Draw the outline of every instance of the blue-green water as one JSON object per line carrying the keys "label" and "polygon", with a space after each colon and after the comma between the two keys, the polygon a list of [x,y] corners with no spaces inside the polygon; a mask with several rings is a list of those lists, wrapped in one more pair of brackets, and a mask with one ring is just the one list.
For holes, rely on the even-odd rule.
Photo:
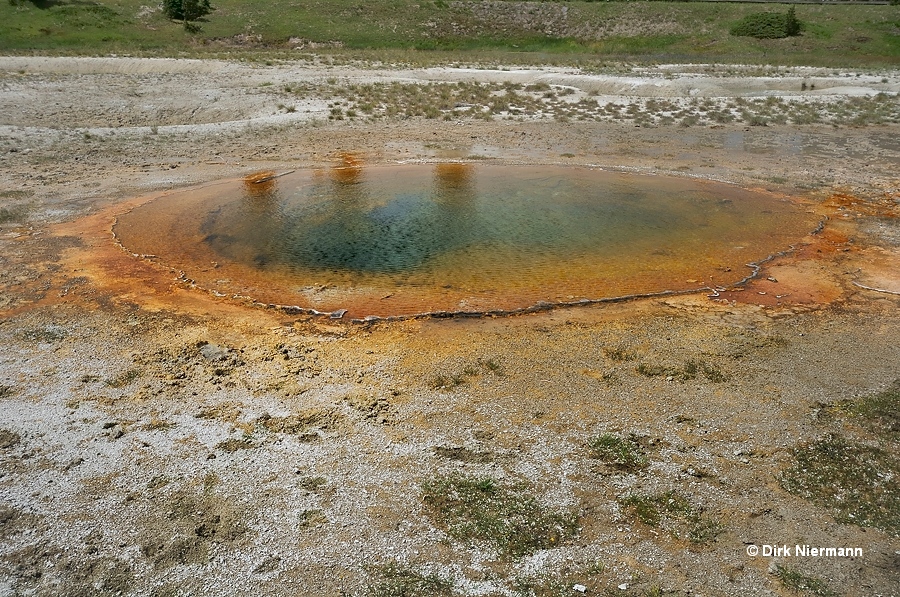
{"label": "blue-green water", "polygon": [[[385,313],[492,306],[504,308],[576,298],[593,298],[722,284],[742,278],[746,263],[788,246],[812,227],[812,217],[786,201],[727,185],[683,179],[634,175],[575,168],[443,164],[435,165],[364,168],[353,165],[333,169],[299,172],[258,184],[236,182],[161,198],[121,219],[116,231],[125,245],[138,244],[141,251],[169,259],[209,285],[231,292],[323,309],[344,308],[357,304],[366,311]],[[204,272],[196,264],[214,262],[214,271]],[[145,232],[156,227],[153,241]]]}

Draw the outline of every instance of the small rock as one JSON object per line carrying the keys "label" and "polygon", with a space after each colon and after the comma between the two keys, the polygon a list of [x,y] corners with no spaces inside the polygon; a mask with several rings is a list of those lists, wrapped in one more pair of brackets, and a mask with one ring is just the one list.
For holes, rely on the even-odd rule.
{"label": "small rock", "polygon": [[628,585],[627,583],[623,583],[617,586],[621,590],[626,590],[628,589]]}
{"label": "small rock", "polygon": [[204,344],[199,350],[202,356],[209,361],[221,361],[227,358],[228,353],[227,349],[218,346],[214,344]]}
{"label": "small rock", "polygon": [[585,593],[587,589],[588,588],[584,585],[580,584],[576,584],[573,586],[573,590],[580,593]]}

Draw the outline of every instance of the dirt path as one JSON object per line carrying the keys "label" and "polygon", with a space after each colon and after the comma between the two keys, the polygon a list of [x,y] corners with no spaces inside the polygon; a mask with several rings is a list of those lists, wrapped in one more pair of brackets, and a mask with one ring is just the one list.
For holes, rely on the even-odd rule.
{"label": "dirt path", "polygon": [[[304,98],[286,112],[284,85],[348,86],[370,82],[475,81],[573,87],[572,96],[615,102],[705,96],[722,103],[737,97],[845,98],[900,91],[900,76],[806,71],[779,76],[702,75],[693,67],[661,67],[651,72],[596,75],[555,70],[402,70],[125,59],[0,58],[0,542],[0,594],[269,595],[400,594],[441,594],[446,578],[464,595],[575,594],[575,584],[595,595],[792,595],[790,570],[845,595],[895,595],[900,579],[898,528],[860,526],[784,489],[780,475],[794,463],[794,448],[831,434],[896,454],[896,438],[880,435],[834,404],[880,393],[900,377],[900,296],[859,286],[900,292],[900,129],[895,123],[854,128],[827,124],[655,126],[552,118],[328,120],[330,98]],[[121,251],[109,233],[115,216],[134,202],[174,189],[263,170],[330,166],[350,151],[368,164],[453,160],[576,165],[714,179],[785,194],[829,220],[788,256],[766,264],[756,282],[733,292],[576,309],[505,319],[424,321],[358,326],[242,306],[192,289],[171,272]],[[549,511],[576,513],[578,533],[523,555],[503,556],[491,539],[467,543],[424,497],[429,479],[492,478],[499,487],[524,487],[513,501],[537,520]],[[747,545],[861,546],[862,558],[749,557]],[[635,442],[647,463],[632,469],[599,459],[590,442],[605,432]],[[628,496],[656,496],[672,490],[689,505],[651,524],[636,517]]]}

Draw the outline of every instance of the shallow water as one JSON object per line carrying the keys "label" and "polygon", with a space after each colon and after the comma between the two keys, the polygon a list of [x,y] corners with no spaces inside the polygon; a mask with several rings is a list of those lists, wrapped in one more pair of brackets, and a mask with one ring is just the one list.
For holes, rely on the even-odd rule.
{"label": "shallow water", "polygon": [[124,246],[135,253],[150,254],[213,292],[326,311],[347,309],[351,317],[401,315],[433,311],[478,311],[527,307],[543,301],[553,303],[725,285],[743,278],[749,271],[745,264],[787,248],[815,226],[815,218],[789,201],[727,185],[695,180],[637,175],[578,168],[458,164],[364,167],[350,159],[342,167],[303,171],[264,181],[232,181],[163,196],[120,217],[114,231]]}

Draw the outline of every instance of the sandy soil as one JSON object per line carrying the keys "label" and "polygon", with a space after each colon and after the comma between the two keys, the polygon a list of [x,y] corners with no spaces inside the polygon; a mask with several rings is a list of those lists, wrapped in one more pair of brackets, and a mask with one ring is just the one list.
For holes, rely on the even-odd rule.
{"label": "sandy soil", "polygon": [[[0,595],[363,595],[385,582],[377,567],[392,561],[453,580],[458,595],[513,595],[528,582],[544,594],[576,594],[576,583],[590,594],[793,595],[773,573],[776,564],[793,567],[844,595],[898,595],[900,543],[895,533],[837,522],[830,512],[781,489],[777,474],[791,463],[791,449],[834,431],[873,445],[879,441],[850,420],[820,416],[834,402],[880,392],[900,377],[900,127],[718,125],[688,128],[542,120],[329,122],[324,99],[285,114],[266,85],[339,78],[349,81],[506,80],[564,85],[614,98],[797,95],[800,81],[816,80],[816,94],[836,96],[900,91],[900,75],[810,72],[778,77],[724,76],[676,66],[612,77],[549,69],[412,71],[162,60],[0,58],[0,504]],[[349,151],[367,163],[456,160],[581,165],[722,180],[786,195],[827,220],[823,229],[799,240],[794,252],[767,263],[756,280],[715,297],[693,295],[498,319],[409,321],[365,326],[251,308],[192,289],[168,270],[120,250],[110,233],[116,214],[168,190],[259,171],[331,166]],[[577,512],[580,532],[562,545],[520,558],[501,558],[487,546],[451,539],[422,502],[422,482],[448,473],[493,478],[502,483],[524,482],[545,507]],[[724,526],[722,534],[697,545],[629,518],[617,497],[674,489]],[[588,442],[602,432],[636,436],[651,460],[648,469],[625,473],[591,457]],[[747,556],[748,544],[859,546],[865,555],[851,559]],[[723,374],[693,379],[640,375],[637,364],[676,368],[694,359]]]}

